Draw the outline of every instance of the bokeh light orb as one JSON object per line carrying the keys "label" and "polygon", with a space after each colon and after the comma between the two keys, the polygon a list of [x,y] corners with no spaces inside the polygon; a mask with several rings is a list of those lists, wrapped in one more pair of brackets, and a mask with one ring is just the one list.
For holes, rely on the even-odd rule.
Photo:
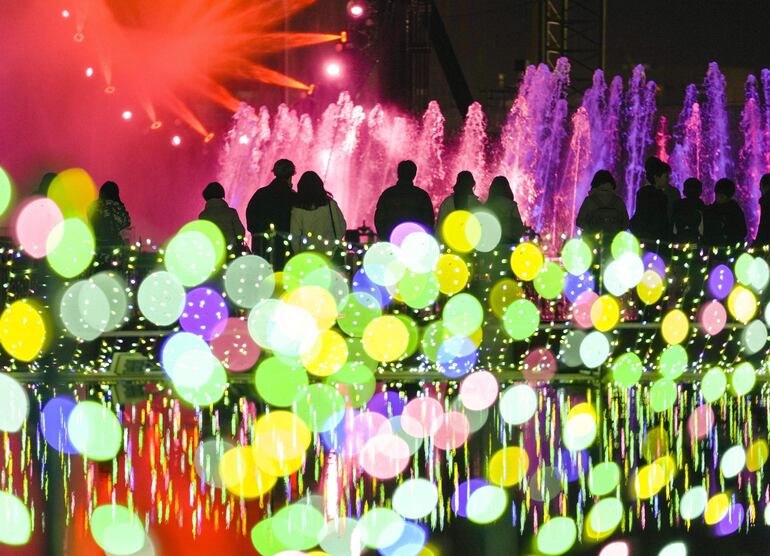
{"label": "bokeh light orb", "polygon": [[0,521],[0,544],[12,546],[23,546],[29,542],[32,532],[32,522],[29,510],[18,496],[0,489],[0,515],[2,518]]}
{"label": "bokeh light orb", "polygon": [[256,304],[272,295],[275,288],[275,276],[269,263],[264,259],[256,255],[244,255],[229,263],[224,275],[224,287],[229,299],[238,306],[247,309],[253,308]]}
{"label": "bokeh light orb", "polygon": [[520,299],[511,303],[505,311],[503,318],[503,327],[510,337],[515,340],[523,340],[528,338],[536,332],[540,324],[540,313],[537,307],[530,301],[526,299]]}
{"label": "bokeh light orb", "polygon": [[71,444],[86,458],[96,461],[109,461],[116,457],[121,448],[122,442],[122,428],[114,412],[103,404],[92,401],[84,401],[77,404],[70,413],[67,424],[67,430]]}
{"label": "bokeh light orb", "polygon": [[8,433],[14,433],[19,431],[26,421],[29,411],[29,400],[26,391],[23,386],[8,374],[0,373],[0,431]]}
{"label": "bokeh light orb", "polygon": [[582,238],[572,238],[565,242],[561,252],[561,260],[569,274],[576,276],[580,276],[590,269],[593,259],[593,254],[590,246]]}
{"label": "bokeh light orb", "polygon": [[77,218],[67,218],[56,225],[48,236],[46,249],[47,253],[46,258],[51,269],[63,278],[73,278],[84,272],[92,262],[95,252],[95,242],[93,234],[90,228],[84,221]]}
{"label": "bokeh light orb", "polygon": [[518,245],[514,250],[511,256],[510,263],[512,269],[517,278],[526,281],[531,281],[538,275],[545,262],[544,257],[540,249],[533,243],[525,242]]}
{"label": "bokeh light orb", "polygon": [[90,526],[92,535],[97,544],[106,552],[118,556],[127,556],[137,553],[145,544],[146,535],[143,522],[135,513],[124,506],[116,504],[98,506],[93,512],[90,519]]}
{"label": "bokeh light orb", "polygon": [[712,300],[703,304],[699,310],[699,321],[704,332],[712,336],[720,333],[724,328],[727,322],[727,312],[724,306],[718,300]]}
{"label": "bokeh light orb", "polygon": [[11,357],[19,361],[28,362],[35,360],[46,347],[49,341],[49,330],[42,308],[32,299],[22,299],[13,302],[5,308],[0,316],[0,344]]}
{"label": "bokeh light orb", "polygon": [[409,331],[403,322],[395,316],[386,315],[378,317],[369,322],[363,332],[362,340],[365,351],[376,361],[387,362],[398,360],[406,350],[409,342]]}
{"label": "bokeh light orb", "polygon": [[6,171],[0,166],[0,219],[4,216],[10,205],[13,195],[13,185],[10,177]]}
{"label": "bokeh light orb", "polygon": [[78,168],[73,168],[58,172],[49,185],[47,195],[60,209],[65,218],[75,218],[87,220],[89,207],[97,198],[97,192],[96,187],[91,177],[85,170]]}
{"label": "bokeh light orb", "polygon": [[[31,197],[22,203],[17,209],[13,230],[16,243],[32,258],[41,259],[49,253],[49,249],[55,249],[62,238],[60,226],[64,219],[62,212],[51,199],[39,197]],[[54,229],[58,230],[54,237],[53,233]],[[49,238],[53,239],[49,243]]]}
{"label": "bokeh light orb", "polygon": [[545,555],[552,556],[556,556],[567,553],[571,549],[575,542],[577,535],[577,528],[573,519],[569,517],[553,517],[542,525],[537,534],[535,542],[538,550]]}

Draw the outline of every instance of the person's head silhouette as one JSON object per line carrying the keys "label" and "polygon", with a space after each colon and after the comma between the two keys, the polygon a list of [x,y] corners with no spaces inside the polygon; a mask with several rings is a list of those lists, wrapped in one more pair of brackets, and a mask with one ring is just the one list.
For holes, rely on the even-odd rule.
{"label": "person's head silhouette", "polygon": [[702,192],[702,185],[701,181],[694,177],[690,177],[684,181],[683,186],[683,190],[685,198],[690,199],[697,199],[701,196]]}
{"label": "person's head silhouette", "polygon": [[293,162],[287,159],[280,159],[276,161],[273,167],[273,173],[277,179],[291,183],[291,178],[296,174],[296,170],[295,166]]}
{"label": "person's head silhouette", "polygon": [[490,185],[488,199],[501,198],[507,199],[512,201],[514,198],[508,179],[504,176],[496,176],[492,181]]}
{"label": "person's head silhouette", "polygon": [[656,157],[649,157],[645,163],[645,171],[648,182],[655,187],[660,189],[664,189],[668,186],[671,172],[671,166]]}
{"label": "person's head silhouette", "polygon": [[735,182],[727,178],[720,178],[715,185],[715,190],[716,202],[719,204],[724,203],[732,199],[736,191],[736,186]]}
{"label": "person's head silhouette", "polygon": [[106,181],[101,187],[99,193],[99,198],[102,200],[120,201],[119,188],[117,184],[113,181]]}
{"label": "person's head silhouette", "polygon": [[206,201],[214,199],[224,199],[225,195],[224,187],[218,182],[212,182],[207,185],[203,191],[203,197]]}
{"label": "person's head silhouette", "polygon": [[404,160],[399,163],[397,169],[397,173],[398,181],[402,183],[413,183],[417,173],[417,166],[413,161],[409,160]]}
{"label": "person's head silhouette", "polygon": [[606,170],[598,170],[595,174],[592,180],[591,185],[591,189],[599,187],[605,184],[609,184],[612,188],[612,189],[616,189],[616,182],[614,178],[610,172]]}

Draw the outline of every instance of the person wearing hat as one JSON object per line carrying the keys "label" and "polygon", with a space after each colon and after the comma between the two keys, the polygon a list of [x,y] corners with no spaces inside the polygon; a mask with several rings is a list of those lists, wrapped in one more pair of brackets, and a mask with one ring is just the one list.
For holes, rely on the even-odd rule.
{"label": "person wearing hat", "polygon": [[224,187],[218,182],[210,182],[203,191],[203,197],[206,202],[204,209],[199,215],[199,219],[203,220],[207,220],[215,224],[221,231],[228,246],[238,246],[242,244],[245,230],[236,210],[230,207],[224,199],[225,195]]}
{"label": "person wearing hat", "polygon": [[272,263],[275,270],[282,270],[287,257],[290,253],[289,249],[288,236],[290,232],[291,212],[295,202],[295,193],[292,187],[292,179],[296,172],[294,163],[286,159],[281,159],[275,163],[273,169],[274,179],[267,185],[257,190],[249,201],[246,211],[247,229],[252,235],[252,252],[263,257]]}

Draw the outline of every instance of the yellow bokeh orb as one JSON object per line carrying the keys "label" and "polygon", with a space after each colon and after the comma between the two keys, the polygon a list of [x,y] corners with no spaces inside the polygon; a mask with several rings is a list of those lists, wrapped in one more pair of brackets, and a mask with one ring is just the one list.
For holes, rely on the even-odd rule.
{"label": "yellow bokeh orb", "polygon": [[294,289],[284,296],[284,300],[286,303],[300,307],[313,316],[320,330],[327,330],[333,326],[336,321],[338,314],[336,301],[332,295],[328,291],[321,287],[317,286],[302,286]]}
{"label": "yellow bokeh orb", "polygon": [[389,362],[399,359],[406,351],[409,346],[410,335],[406,325],[398,317],[387,315],[376,318],[369,322],[363,332],[362,341],[365,352],[376,361]]}
{"label": "yellow bokeh orb", "polygon": [[670,449],[669,435],[666,429],[662,426],[657,426],[648,430],[642,445],[642,455],[648,462],[652,462],[661,458],[668,454]]}
{"label": "yellow bokeh orb", "polygon": [[636,288],[639,299],[646,305],[650,305],[656,303],[661,297],[665,288],[664,281],[658,273],[652,270],[648,270],[644,272],[641,280]]}
{"label": "yellow bokeh orb", "polygon": [[684,312],[678,309],[673,309],[666,314],[663,319],[661,325],[661,333],[665,341],[670,345],[679,344],[685,340],[690,330],[688,319]]}
{"label": "yellow bokeh orb", "polygon": [[346,363],[348,356],[348,348],[344,338],[337,332],[330,330],[326,330],[319,335],[311,349],[301,355],[301,362],[310,374],[321,377],[327,377],[336,373]]}
{"label": "yellow bokeh orb", "polygon": [[544,256],[538,247],[534,244],[530,242],[526,242],[517,246],[511,256],[510,265],[515,275],[520,279],[526,281],[531,281],[537,276],[544,264]]}
{"label": "yellow bokeh orb", "polygon": [[750,444],[746,452],[746,468],[752,472],[757,472],[762,468],[770,455],[770,450],[768,447],[768,443],[763,439],[759,439]]}
{"label": "yellow bokeh orb", "polygon": [[470,277],[470,272],[468,267],[464,260],[457,255],[451,254],[444,254],[439,257],[435,272],[440,292],[447,295],[451,295],[463,290],[466,286]]}
{"label": "yellow bokeh orb", "polygon": [[463,210],[457,210],[450,213],[443,222],[441,229],[442,236],[446,245],[451,249],[460,253],[470,253],[478,244],[481,238],[482,229],[479,220],[470,212]]}
{"label": "yellow bokeh orb", "polygon": [[728,309],[731,315],[738,321],[745,324],[752,320],[757,310],[757,299],[752,291],[738,284],[730,293],[727,300]]}
{"label": "yellow bokeh orb", "polygon": [[656,461],[639,469],[634,484],[636,493],[639,498],[644,500],[650,498],[659,492],[665,486],[668,473],[666,469],[656,460]]}
{"label": "yellow bokeh orb", "polygon": [[602,332],[607,332],[613,329],[617,324],[620,318],[620,307],[617,301],[612,295],[604,294],[595,300],[591,307],[590,313],[591,321],[595,328]]}
{"label": "yellow bokeh orb", "polygon": [[14,302],[4,310],[0,318],[0,343],[7,353],[13,358],[20,361],[28,362],[37,358],[48,342],[49,335],[43,311],[33,300],[23,299]]}
{"label": "yellow bokeh orb", "polygon": [[493,312],[498,318],[502,319],[506,309],[512,302],[525,297],[524,291],[517,282],[509,278],[503,278],[494,285],[490,292],[489,303]]}
{"label": "yellow bokeh orb", "polygon": [[275,485],[276,478],[262,471],[257,463],[260,457],[259,451],[254,446],[239,446],[225,452],[219,462],[219,474],[226,489],[234,495],[247,499],[263,496]]}
{"label": "yellow bokeh orb", "polygon": [[78,168],[72,168],[58,173],[51,183],[48,190],[48,197],[57,204],[65,218],[79,218],[87,221],[89,207],[97,198],[97,193],[95,185],[91,177],[85,170]]}
{"label": "yellow bokeh orb", "polygon": [[491,483],[498,486],[511,486],[517,484],[526,478],[529,467],[529,458],[527,453],[524,449],[514,446],[501,449],[493,455],[489,462],[488,473],[488,478]]}
{"label": "yellow bokeh orb", "polygon": [[722,492],[711,497],[707,503],[704,515],[704,521],[709,525],[714,525],[722,520],[727,515],[730,505],[730,498],[726,493]]}
{"label": "yellow bokeh orb", "polygon": [[254,430],[254,445],[260,458],[267,458],[286,465],[289,474],[300,467],[295,465],[297,461],[301,462],[311,442],[311,433],[304,421],[292,412],[281,410],[268,413],[257,420]]}

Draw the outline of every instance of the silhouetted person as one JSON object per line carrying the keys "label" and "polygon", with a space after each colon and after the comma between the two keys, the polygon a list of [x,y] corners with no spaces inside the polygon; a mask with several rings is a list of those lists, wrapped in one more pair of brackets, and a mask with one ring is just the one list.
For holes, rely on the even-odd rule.
{"label": "silhouetted person", "polygon": [[733,245],[745,241],[747,233],[747,228],[744,214],[738,203],[733,199],[736,189],[736,183],[726,178],[721,178],[715,185],[715,202],[704,210],[704,240],[707,245],[714,246],[722,246]]}
{"label": "silhouetted person", "polygon": [[[323,181],[315,171],[304,172],[297,184],[296,204],[291,213],[291,224],[292,246],[295,253],[315,243],[318,236],[323,240],[327,240],[331,243],[335,240],[342,240],[346,231],[346,222],[343,214],[337,203],[329,192],[325,190]],[[311,236],[309,243],[302,244],[302,240],[307,239],[307,235]]]}
{"label": "silhouetted person", "polygon": [[131,219],[120,197],[118,184],[108,180],[100,187],[99,197],[89,208],[89,218],[94,234],[97,250],[103,253],[118,247],[125,246],[126,242],[124,235],[131,226]]}
{"label": "silhouetted person", "polygon": [[453,193],[444,199],[439,208],[436,223],[436,228],[440,232],[442,223],[450,213],[456,210],[469,210],[480,207],[480,203],[474,192],[474,188],[476,184],[474,177],[470,171],[462,171],[457,174],[456,182],[453,189]]}
{"label": "silhouetted person", "polygon": [[635,212],[631,220],[631,231],[640,239],[647,242],[660,241],[664,242],[670,239],[671,227],[669,215],[673,215],[673,205],[678,197],[678,193],[674,194],[669,192],[670,166],[654,157],[649,157],[645,163],[646,183],[637,191]]}
{"label": "silhouetted person", "polygon": [[[292,178],[296,173],[295,165],[290,160],[280,159],[274,164],[273,173],[275,177],[268,185],[257,190],[249,201],[246,212],[247,227],[252,236],[252,252],[260,255],[272,262],[274,269],[282,271],[287,255],[287,248],[285,239],[290,232],[291,211],[295,201],[295,193],[292,188]],[[263,235],[271,232],[275,234],[271,239],[266,240]]]}
{"label": "silhouetted person", "polygon": [[764,174],[760,180],[760,186],[761,196],[759,200],[760,212],[760,218],[757,233],[755,240],[755,244],[760,245],[770,245],[770,174]]}
{"label": "silhouetted person", "polygon": [[487,199],[484,206],[495,215],[501,227],[501,238],[500,242],[503,244],[511,244],[518,243],[525,231],[524,225],[520,215],[518,205],[515,201],[508,179],[503,176],[497,176],[491,182]]}
{"label": "silhouetted person", "polygon": [[702,193],[702,183],[696,178],[691,177],[685,180],[683,187],[685,198],[677,201],[674,206],[673,221],[673,238],[676,243],[700,243],[703,232],[703,213],[705,206],[700,197]]}
{"label": "silhouetted person", "polygon": [[204,210],[199,215],[199,219],[203,220],[207,220],[215,224],[221,231],[224,237],[226,244],[230,246],[240,246],[243,242],[245,230],[236,210],[230,207],[224,199],[225,193],[223,186],[218,182],[210,182],[203,191],[203,197],[206,202]]}
{"label": "silhouetted person", "polygon": [[671,172],[671,166],[656,157],[649,157],[645,163],[645,169],[647,178],[653,186],[659,189],[665,194],[667,202],[667,209],[666,213],[669,226],[673,224],[674,205],[681,199],[681,195],[678,189],[670,184]]}
{"label": "silhouetted person", "polygon": [[433,232],[434,222],[433,206],[428,193],[414,184],[414,179],[417,172],[416,164],[410,160],[399,162],[397,172],[398,180],[396,184],[384,190],[378,201],[375,213],[375,227],[380,241],[389,241],[391,233],[398,224],[405,222],[414,222],[425,227],[428,232]]}
{"label": "silhouetted person", "polygon": [[591,183],[591,190],[580,207],[575,224],[588,234],[602,233],[606,239],[611,239],[619,232],[628,228],[629,222],[627,210],[623,201],[616,192],[616,181],[610,172],[606,170],[600,170],[595,173]]}

